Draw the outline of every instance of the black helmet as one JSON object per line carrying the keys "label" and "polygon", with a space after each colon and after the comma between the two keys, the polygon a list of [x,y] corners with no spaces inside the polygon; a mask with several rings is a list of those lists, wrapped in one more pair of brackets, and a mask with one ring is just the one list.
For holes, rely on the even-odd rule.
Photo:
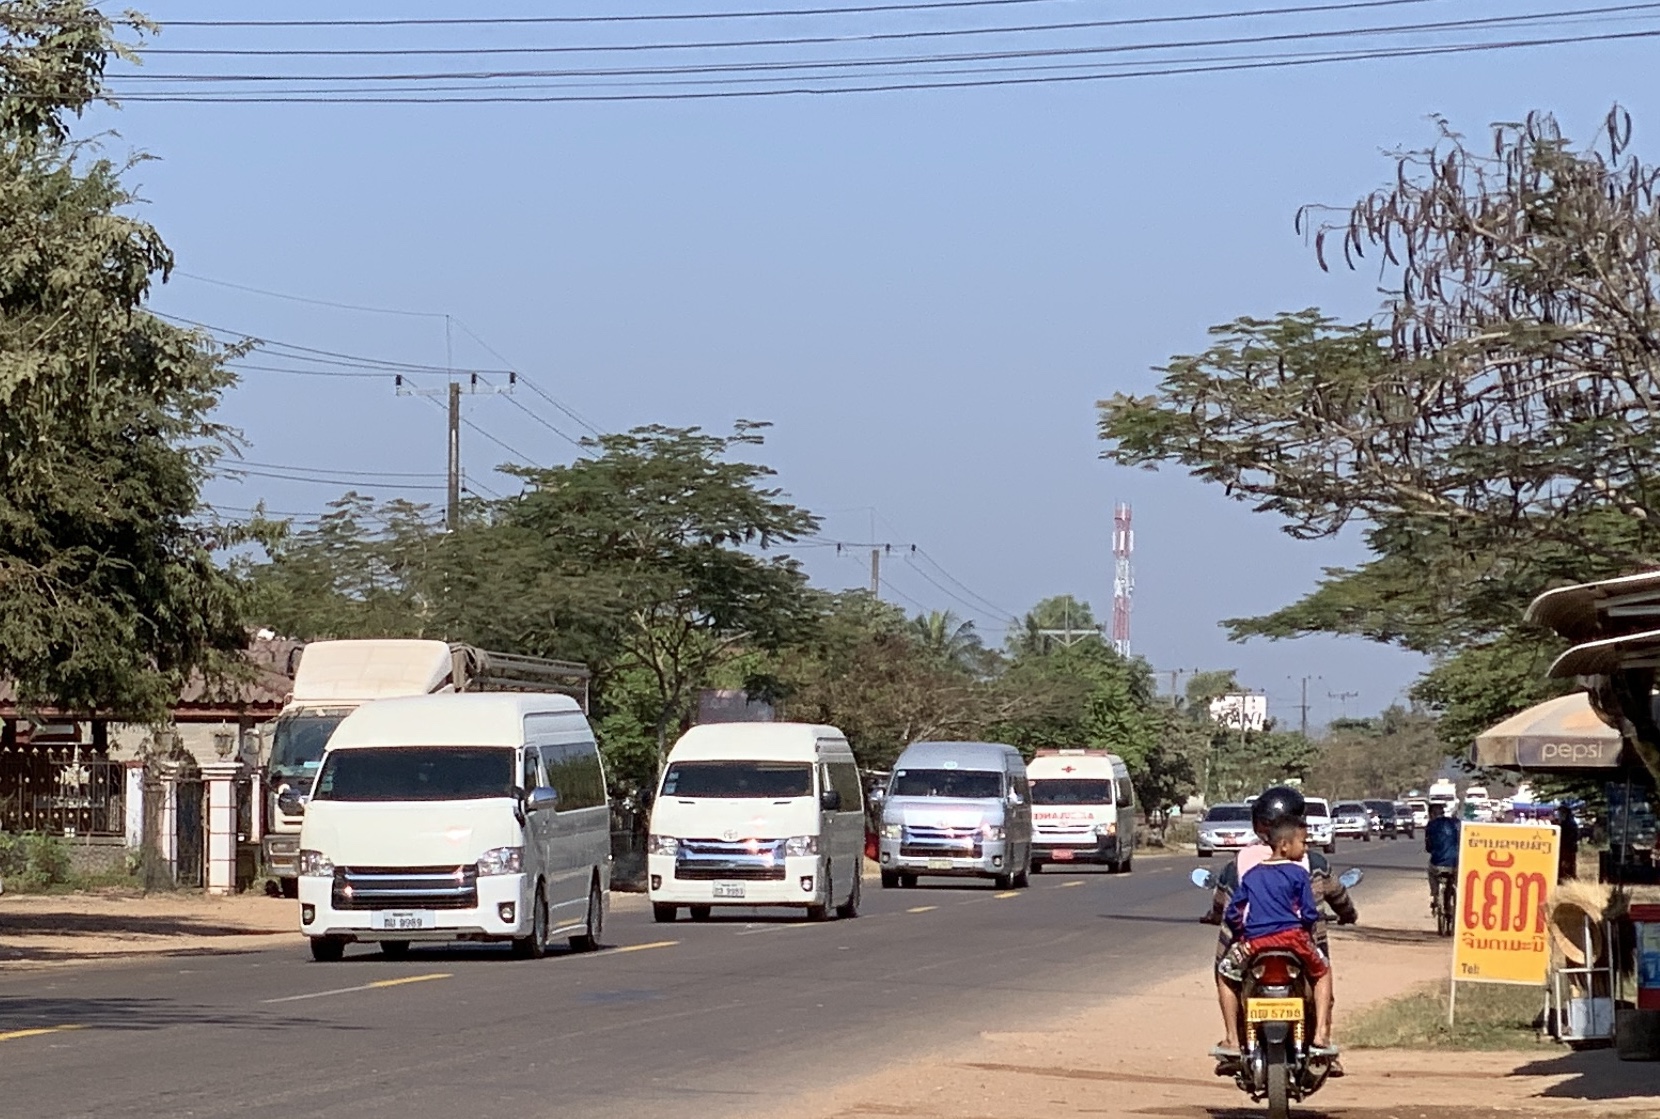
{"label": "black helmet", "polygon": [[1306,813],[1305,797],[1297,789],[1281,785],[1268,788],[1252,802],[1252,822],[1254,830],[1262,833],[1280,819],[1290,818],[1301,821]]}

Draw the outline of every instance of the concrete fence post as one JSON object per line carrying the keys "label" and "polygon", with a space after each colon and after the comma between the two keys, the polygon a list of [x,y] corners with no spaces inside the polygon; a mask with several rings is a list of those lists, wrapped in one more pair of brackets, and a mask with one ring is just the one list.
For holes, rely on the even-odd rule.
{"label": "concrete fence post", "polygon": [[235,759],[204,763],[201,768],[207,796],[207,890],[208,894],[227,895],[235,892],[236,880],[238,835],[237,821],[237,785],[245,769],[242,762]]}

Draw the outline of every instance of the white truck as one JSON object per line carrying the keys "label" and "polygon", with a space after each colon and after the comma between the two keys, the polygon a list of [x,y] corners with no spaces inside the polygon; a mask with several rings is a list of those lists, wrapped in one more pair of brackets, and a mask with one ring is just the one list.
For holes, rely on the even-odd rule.
{"label": "white truck", "polygon": [[486,651],[469,645],[422,639],[319,640],[302,646],[289,664],[294,687],[272,730],[264,772],[266,812],[262,849],[266,872],[276,880],[284,897],[298,897],[297,857],[303,813],[297,810],[309,794],[331,734],[346,716],[366,702],[379,699],[455,692],[548,691],[572,695],[586,713],[590,672],[582,664]]}

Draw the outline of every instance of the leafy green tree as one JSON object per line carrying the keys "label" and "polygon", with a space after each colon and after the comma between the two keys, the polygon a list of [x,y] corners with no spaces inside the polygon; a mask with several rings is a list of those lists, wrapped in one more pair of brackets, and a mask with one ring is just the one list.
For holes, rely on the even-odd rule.
{"label": "leafy green tree", "polygon": [[1471,144],[1445,126],[1433,147],[1400,155],[1390,183],[1336,216],[1313,207],[1299,215],[1323,268],[1335,257],[1382,270],[1388,298],[1373,321],[1344,324],[1310,309],[1216,327],[1208,350],[1171,359],[1156,394],[1103,401],[1100,427],[1110,458],[1128,465],[1176,464],[1280,519],[1294,537],[1323,537],[1358,521],[1374,559],[1356,568],[1332,570],[1308,598],[1273,615],[1232,622],[1235,636],[1353,633],[1472,665],[1443,672],[1419,694],[1446,707],[1462,737],[1479,717],[1540,699],[1547,686],[1511,677],[1513,692],[1496,694],[1492,651],[1543,639],[1520,629],[1520,610],[1542,588],[1653,566],[1660,557],[1660,495],[1649,466],[1660,447],[1651,406],[1660,369],[1660,211],[1654,198],[1660,171],[1631,154],[1629,119],[1616,109],[1593,147],[1577,148],[1547,114],[1493,127],[1491,146]]}
{"label": "leafy green tree", "polygon": [[984,647],[972,621],[959,618],[954,612],[948,610],[920,614],[911,620],[909,627],[912,636],[924,651],[938,658],[944,663],[967,672],[976,671],[983,663]]}
{"label": "leafy green tree", "polygon": [[1329,727],[1325,738],[1317,744],[1318,752],[1307,776],[1310,789],[1334,798],[1395,798],[1408,788],[1425,787],[1444,765],[1448,752],[1439,735],[1436,719],[1427,713],[1394,705],[1375,718],[1342,720]]}
{"label": "leafy green tree", "polygon": [[1043,599],[1026,613],[1017,629],[1009,634],[1006,642],[1010,652],[1016,655],[1037,655],[1062,646],[1083,642],[1101,643],[1100,628],[1088,604],[1068,594]]}
{"label": "leafy green tree", "polygon": [[114,21],[78,0],[21,0],[0,4],[0,174],[0,675],[14,680],[24,701],[147,719],[167,711],[185,676],[244,646],[239,585],[213,561],[215,550],[243,540],[241,531],[203,523],[198,491],[234,435],[213,422],[210,415],[233,378],[205,338],[166,324],[142,310],[152,283],[167,276],[174,259],[157,230],[132,215],[138,201],[122,181],[122,168],[69,137],[70,121],[103,96],[102,76],[109,59],[127,52],[116,34],[145,29],[133,16]]}

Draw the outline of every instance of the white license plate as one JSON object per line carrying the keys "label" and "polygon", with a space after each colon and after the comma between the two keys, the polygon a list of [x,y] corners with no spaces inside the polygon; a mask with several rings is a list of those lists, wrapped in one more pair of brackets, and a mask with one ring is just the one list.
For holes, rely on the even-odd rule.
{"label": "white license plate", "polygon": [[713,887],[713,894],[714,898],[740,899],[745,896],[745,884],[741,882],[716,882]]}
{"label": "white license plate", "polygon": [[372,928],[384,931],[415,931],[436,928],[435,914],[431,911],[391,911],[373,913]]}
{"label": "white license plate", "polygon": [[951,859],[929,859],[927,862],[928,869],[935,870],[951,870],[953,865]]}

